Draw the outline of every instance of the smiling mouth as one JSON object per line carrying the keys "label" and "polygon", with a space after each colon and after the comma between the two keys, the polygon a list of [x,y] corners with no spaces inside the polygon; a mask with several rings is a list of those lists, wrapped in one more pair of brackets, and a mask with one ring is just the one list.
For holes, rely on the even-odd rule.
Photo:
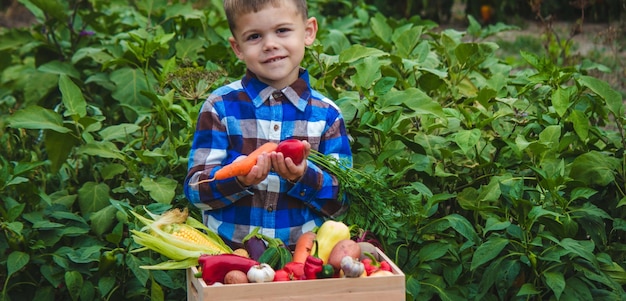
{"label": "smiling mouth", "polygon": [[266,63],[271,63],[279,61],[285,58],[286,57],[282,57],[283,56],[279,57],[276,57],[269,59],[263,62]]}

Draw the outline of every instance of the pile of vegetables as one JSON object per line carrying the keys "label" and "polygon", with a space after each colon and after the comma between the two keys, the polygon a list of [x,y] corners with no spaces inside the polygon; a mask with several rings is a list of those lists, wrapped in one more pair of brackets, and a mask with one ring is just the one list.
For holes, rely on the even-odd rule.
{"label": "pile of vegetables", "polygon": [[260,233],[258,228],[244,239],[244,248],[236,250],[231,254],[203,255],[198,260],[199,272],[196,276],[201,278],[209,285],[274,282],[336,278],[348,278],[371,277],[394,275],[390,263],[379,257],[375,246],[368,242],[357,242],[351,238],[349,227],[341,221],[327,220],[315,232],[311,231],[303,233],[298,240],[293,253],[278,239],[268,237]]}
{"label": "pile of vegetables", "polygon": [[[157,252],[170,259],[160,264],[141,267],[147,269],[183,269],[198,266],[199,272],[196,276],[201,278],[209,285],[217,284],[256,283],[279,281],[310,280],[338,277],[353,278],[375,276],[393,275],[390,264],[378,257],[377,246],[365,240],[366,233],[361,233],[355,240],[351,239],[350,228],[342,221],[327,220],[315,231],[304,232],[299,238],[293,252],[279,239],[269,237],[260,233],[260,227],[254,230],[242,240],[244,248],[233,250],[217,235],[200,222],[189,216],[187,208],[182,210],[172,209],[159,216],[145,210],[151,219],[132,212],[145,226],[141,231],[131,230],[134,241],[142,247],[133,251],[137,252],[149,249]],[[260,147],[244,159],[232,163],[218,170],[212,178],[194,184],[246,174],[254,165],[258,156],[263,153],[278,151],[298,165],[304,158],[304,145],[300,140],[288,139],[278,144],[269,142]],[[337,165],[333,172],[345,174],[345,169]],[[317,163],[329,159],[317,154]],[[329,168],[333,161],[326,161],[324,167]]]}

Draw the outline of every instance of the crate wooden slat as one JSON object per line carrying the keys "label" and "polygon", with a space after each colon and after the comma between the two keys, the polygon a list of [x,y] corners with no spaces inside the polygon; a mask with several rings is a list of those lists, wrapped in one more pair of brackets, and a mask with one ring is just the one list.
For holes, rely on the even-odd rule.
{"label": "crate wooden slat", "polygon": [[381,250],[376,249],[382,258],[390,263],[394,276],[355,278],[339,278],[308,280],[261,283],[255,283],[228,285],[217,285],[209,286],[200,278],[193,276],[199,271],[194,267],[187,270],[187,289],[188,301],[205,301],[214,300],[227,301],[246,300],[279,301],[284,300],[297,301],[317,299],[322,300],[326,299],[347,301],[370,300],[380,297],[380,301],[405,300],[405,275]]}

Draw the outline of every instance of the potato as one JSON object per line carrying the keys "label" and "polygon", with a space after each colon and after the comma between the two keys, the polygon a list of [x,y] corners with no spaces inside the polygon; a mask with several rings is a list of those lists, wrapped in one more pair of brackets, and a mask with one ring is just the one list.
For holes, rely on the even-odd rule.
{"label": "potato", "polygon": [[353,258],[358,259],[361,253],[360,245],[354,241],[350,239],[345,239],[339,241],[332,249],[327,263],[333,266],[336,271],[340,271],[340,265],[342,258],[346,256],[350,256]]}
{"label": "potato", "polygon": [[231,270],[225,275],[224,280],[224,284],[235,284],[248,283],[248,281],[247,274],[239,270]]}

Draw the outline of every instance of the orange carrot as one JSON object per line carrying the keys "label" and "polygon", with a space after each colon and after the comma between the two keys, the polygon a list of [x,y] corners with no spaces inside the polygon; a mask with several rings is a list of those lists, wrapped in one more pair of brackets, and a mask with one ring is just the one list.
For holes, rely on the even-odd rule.
{"label": "orange carrot", "polygon": [[251,153],[245,158],[227,165],[218,170],[211,179],[205,180],[200,181],[195,183],[191,183],[188,185],[196,185],[217,180],[227,179],[228,178],[238,176],[244,176],[248,174],[256,163],[259,156],[263,153],[269,153],[276,150],[278,145],[273,142],[267,142],[261,146]]}
{"label": "orange carrot", "polygon": [[316,237],[316,233],[309,231],[302,234],[297,240],[293,255],[292,262],[298,262],[305,263],[306,259],[310,254],[313,247],[314,241]]}

